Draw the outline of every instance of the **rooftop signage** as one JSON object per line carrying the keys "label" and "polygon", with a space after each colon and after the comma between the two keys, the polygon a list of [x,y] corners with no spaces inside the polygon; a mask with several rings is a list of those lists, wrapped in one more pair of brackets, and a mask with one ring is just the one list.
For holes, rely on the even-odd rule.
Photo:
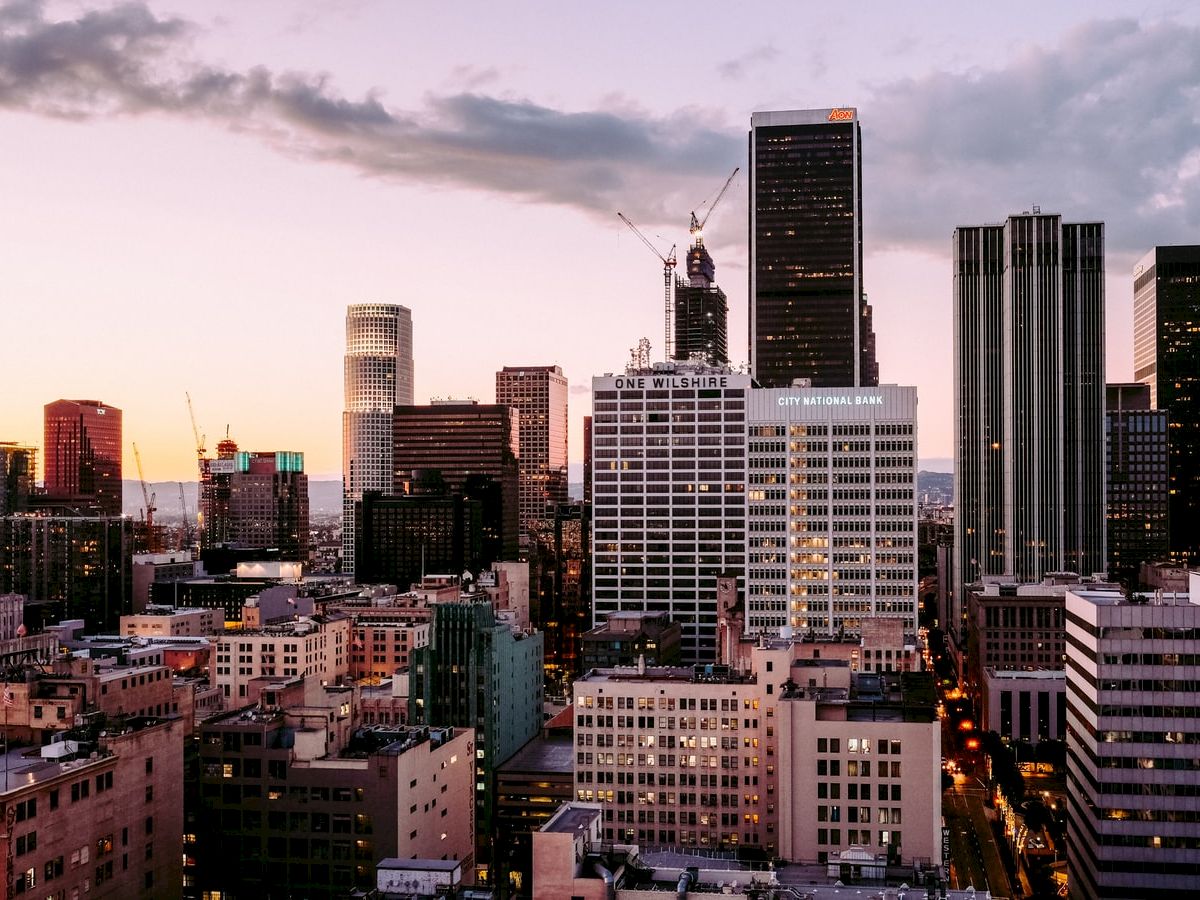
{"label": "rooftop signage", "polygon": [[828,121],[835,122],[848,121],[852,121],[854,117],[854,110],[850,108],[833,108],[828,115]]}
{"label": "rooftop signage", "polygon": [[883,405],[885,401],[883,394],[827,395],[804,395],[785,395],[777,397],[776,401],[779,406],[869,406]]}

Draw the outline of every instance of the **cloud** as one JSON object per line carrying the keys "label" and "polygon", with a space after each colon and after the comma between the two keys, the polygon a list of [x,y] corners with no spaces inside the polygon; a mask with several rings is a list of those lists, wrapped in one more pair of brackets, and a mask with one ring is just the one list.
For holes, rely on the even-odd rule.
{"label": "cloud", "polygon": [[953,226],[996,221],[1037,204],[1074,221],[1105,220],[1109,252],[1136,253],[1158,243],[1193,240],[1200,229],[1200,81],[1200,30],[1175,23],[1141,25],[1131,20],[1091,22],[1069,32],[1055,48],[1027,48],[1002,67],[958,73],[942,72],[883,85],[861,107],[864,132],[864,191],[869,226],[885,245],[946,249]]}
{"label": "cloud", "polygon": [[[500,98],[467,91],[428,98],[423,108],[408,112],[388,107],[378,93],[355,99],[340,96],[328,75],[270,71],[265,66],[239,72],[203,64],[188,54],[193,25],[178,18],[159,18],[140,2],[84,13],[74,20],[50,21],[39,2],[24,2],[6,8],[0,20],[0,107],[77,120],[159,113],[203,119],[254,135],[289,155],[345,164],[365,175],[488,190],[530,201],[570,206],[609,216],[620,207],[643,220],[661,220],[663,208],[684,208],[687,201],[671,202],[672,190],[693,197],[704,191],[712,174],[736,163],[743,153],[741,135],[695,124],[711,118],[686,109],[668,117],[655,117],[628,109],[569,112],[518,98]],[[477,81],[491,76],[486,70],[475,73]]]}
{"label": "cloud", "polygon": [[[459,90],[427,96],[417,110],[393,109],[380,93],[346,98],[328,75],[254,68],[240,72],[207,64],[192,53],[193,24],[177,17],[160,17],[138,2],[79,14],[75,19],[51,20],[38,0],[20,0],[0,6],[0,108],[78,120],[149,115],[185,116],[248,134],[293,157],[344,165],[368,177],[495,192],[528,202],[557,204],[608,218],[619,208],[643,226],[675,223],[745,158],[744,129],[722,127],[714,110],[682,108],[667,116],[654,116],[616,96],[593,110],[571,111],[479,90],[496,76],[490,69],[459,68]],[[874,248],[915,248],[944,253],[954,225],[993,221],[1036,204],[1074,220],[1106,219],[1110,252],[1133,254],[1156,243],[1193,240],[1200,226],[1200,29],[1176,23],[1139,24],[1131,19],[1085,23],[1050,47],[1030,46],[999,66],[879,83],[858,102],[864,127],[864,192],[868,233]],[[718,67],[735,78],[778,52],[766,44]],[[741,232],[719,229],[741,247]]]}
{"label": "cloud", "polygon": [[451,71],[448,81],[462,90],[474,91],[488,84],[494,83],[500,79],[501,73],[499,69],[493,66],[481,67],[468,64],[454,66]]}
{"label": "cloud", "polygon": [[752,49],[738,57],[717,64],[717,72],[724,78],[728,80],[737,80],[743,78],[749,69],[769,62],[779,57],[779,51],[772,44],[765,44]]}

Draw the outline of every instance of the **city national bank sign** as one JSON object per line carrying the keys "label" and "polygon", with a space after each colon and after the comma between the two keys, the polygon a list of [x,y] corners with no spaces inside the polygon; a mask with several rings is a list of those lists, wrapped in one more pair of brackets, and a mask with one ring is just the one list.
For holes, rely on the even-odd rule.
{"label": "city national bank sign", "polygon": [[776,397],[777,406],[802,406],[806,407],[835,406],[883,406],[886,400],[882,394],[868,393],[870,394],[840,395],[798,395],[787,395]]}

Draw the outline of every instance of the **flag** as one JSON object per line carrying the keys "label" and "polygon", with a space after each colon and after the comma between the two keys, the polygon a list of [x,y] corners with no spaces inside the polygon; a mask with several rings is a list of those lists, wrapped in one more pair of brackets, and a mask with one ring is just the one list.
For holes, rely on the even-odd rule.
{"label": "flag", "polygon": [[10,688],[6,685],[3,691],[2,698],[3,705],[6,707],[11,707],[15,706],[15,699],[13,693]]}

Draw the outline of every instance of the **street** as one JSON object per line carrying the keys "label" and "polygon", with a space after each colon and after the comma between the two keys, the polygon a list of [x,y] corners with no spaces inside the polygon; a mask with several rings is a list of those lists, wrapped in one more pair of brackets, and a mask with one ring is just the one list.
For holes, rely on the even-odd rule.
{"label": "street", "polygon": [[972,886],[978,890],[989,889],[993,898],[1011,898],[1013,894],[983,803],[986,793],[980,786],[970,787],[961,781],[943,794],[943,813],[950,831],[951,849],[951,886],[962,889]]}

